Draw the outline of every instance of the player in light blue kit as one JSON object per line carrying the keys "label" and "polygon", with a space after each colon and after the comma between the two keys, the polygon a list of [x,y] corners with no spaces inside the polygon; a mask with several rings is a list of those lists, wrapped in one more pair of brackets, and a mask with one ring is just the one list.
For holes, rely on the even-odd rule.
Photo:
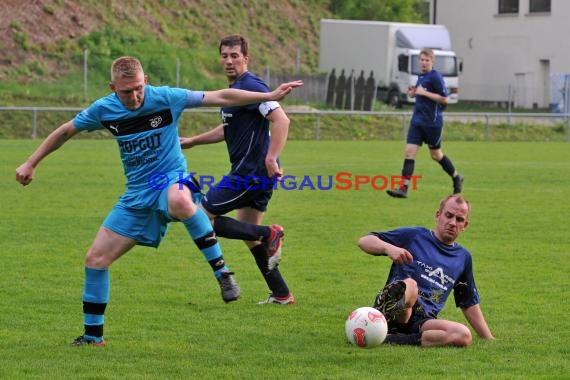
{"label": "player in light blue kit", "polygon": [[460,323],[436,318],[453,290],[456,306],[460,307],[466,319],[481,338],[494,339],[479,306],[479,298],[473,275],[471,253],[455,241],[468,226],[469,220],[470,205],[461,195],[455,194],[444,198],[435,214],[436,227],[433,231],[420,227],[401,228],[386,232],[373,232],[361,238],[357,244],[366,253],[377,256],[387,256],[393,261],[386,285],[377,295],[373,307],[384,313],[388,323],[388,333],[385,343],[430,346],[467,346],[471,344],[472,336],[469,328]]}
{"label": "player in light blue kit", "polygon": [[240,290],[226,264],[208,217],[193,201],[191,180],[188,176],[186,161],[179,144],[178,121],[184,109],[202,106],[221,106],[238,105],[282,99],[294,88],[303,84],[299,81],[282,84],[274,92],[262,93],[227,89],[216,91],[193,91],[176,88],[150,86],[139,60],[132,57],[120,57],[112,63],[110,88],[114,92],[96,101],[74,118],[54,130],[27,160],[16,169],[16,180],[23,185],[28,185],[34,178],[36,168],[42,159],[60,147],[78,132],[107,128],[117,141],[127,181],[127,189],[104,221],[86,255],[85,262],[85,283],[83,295],[84,333],[72,342],[74,346],[89,345],[103,346],[105,342],[103,338],[104,314],[109,298],[109,266],[136,245],[158,247],[171,221],[181,221],[212,268],[220,284],[223,301],[229,302],[238,299]]}

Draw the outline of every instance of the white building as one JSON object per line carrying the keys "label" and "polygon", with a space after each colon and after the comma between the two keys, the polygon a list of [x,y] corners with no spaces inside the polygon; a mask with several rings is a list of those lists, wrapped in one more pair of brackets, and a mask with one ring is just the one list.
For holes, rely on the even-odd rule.
{"label": "white building", "polygon": [[[560,73],[570,73],[570,0],[431,0],[431,23],[446,25],[451,35],[452,47],[463,60],[463,72],[460,78],[460,100],[503,102],[512,101],[515,107],[534,108],[547,108],[559,101],[560,91],[557,87],[564,84],[556,81]],[[562,80],[568,82],[570,77],[561,75]]]}

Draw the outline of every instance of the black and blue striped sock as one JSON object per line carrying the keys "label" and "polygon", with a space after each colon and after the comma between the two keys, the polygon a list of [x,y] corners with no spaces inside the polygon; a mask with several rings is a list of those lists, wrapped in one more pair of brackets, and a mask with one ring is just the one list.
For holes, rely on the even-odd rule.
{"label": "black and blue striped sock", "polygon": [[109,300],[110,286],[109,272],[108,269],[98,269],[85,267],[85,280],[83,296],[83,302],[84,324],[85,331],[84,335],[86,339],[91,340],[97,343],[103,340],[104,313]]}

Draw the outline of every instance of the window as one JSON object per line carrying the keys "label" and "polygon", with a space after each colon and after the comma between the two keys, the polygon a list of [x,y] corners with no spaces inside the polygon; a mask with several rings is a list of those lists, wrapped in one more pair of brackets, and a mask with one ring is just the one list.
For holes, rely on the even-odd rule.
{"label": "window", "polygon": [[519,0],[499,0],[499,14],[519,13]]}
{"label": "window", "polygon": [[407,55],[401,54],[398,58],[398,70],[401,72],[408,72],[408,68],[409,58]]}
{"label": "window", "polygon": [[[439,71],[441,75],[445,77],[450,76],[458,76],[458,70],[456,57],[452,56],[448,56],[436,55],[435,58],[435,62],[433,68],[438,71]],[[419,64],[419,55],[413,55],[411,59],[412,61],[412,74],[417,75],[421,75],[421,68]]]}
{"label": "window", "polygon": [[530,0],[529,8],[529,12],[531,13],[542,12],[551,12],[551,0]]}

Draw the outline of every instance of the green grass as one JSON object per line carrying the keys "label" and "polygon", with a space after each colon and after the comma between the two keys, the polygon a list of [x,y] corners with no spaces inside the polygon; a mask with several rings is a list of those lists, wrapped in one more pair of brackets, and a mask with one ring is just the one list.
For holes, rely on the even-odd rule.
{"label": "green grass", "polygon": [[[242,288],[242,300],[224,305],[210,270],[180,224],[173,224],[159,249],[135,248],[111,267],[111,301],[106,312],[106,348],[70,348],[67,344],[82,331],[81,296],[83,281],[83,259],[99,224],[122,191],[124,182],[114,141],[106,140],[73,140],[41,164],[34,182],[24,189],[14,181],[14,170],[40,142],[29,140],[0,140],[1,173],[0,234],[2,240],[0,290],[0,379],[187,379],[192,378],[269,379],[486,378],[490,379],[567,378],[570,371],[568,339],[570,244],[566,223],[569,214],[570,156],[567,143],[505,143],[449,142],[443,147],[465,177],[465,195],[473,204],[470,229],[459,240],[471,250],[484,313],[497,341],[488,342],[475,337],[472,347],[464,349],[442,348],[390,347],[362,350],[345,343],[343,322],[351,309],[370,304],[387,277],[389,259],[364,255],[354,244],[366,232],[408,225],[433,226],[437,202],[451,190],[451,182],[423,148],[417,159],[418,189],[406,200],[397,200],[369,187],[346,191],[276,190],[265,223],[280,222],[287,230],[281,269],[299,303],[292,307],[266,307],[255,304],[266,296],[266,289],[252,258],[241,242],[222,240],[225,256]],[[399,174],[404,143],[380,141],[290,141],[281,160],[289,175],[329,176],[341,171],[370,176]],[[218,177],[225,174],[227,155],[222,144],[186,150],[192,170]],[[466,322],[450,300],[440,317]]]}

